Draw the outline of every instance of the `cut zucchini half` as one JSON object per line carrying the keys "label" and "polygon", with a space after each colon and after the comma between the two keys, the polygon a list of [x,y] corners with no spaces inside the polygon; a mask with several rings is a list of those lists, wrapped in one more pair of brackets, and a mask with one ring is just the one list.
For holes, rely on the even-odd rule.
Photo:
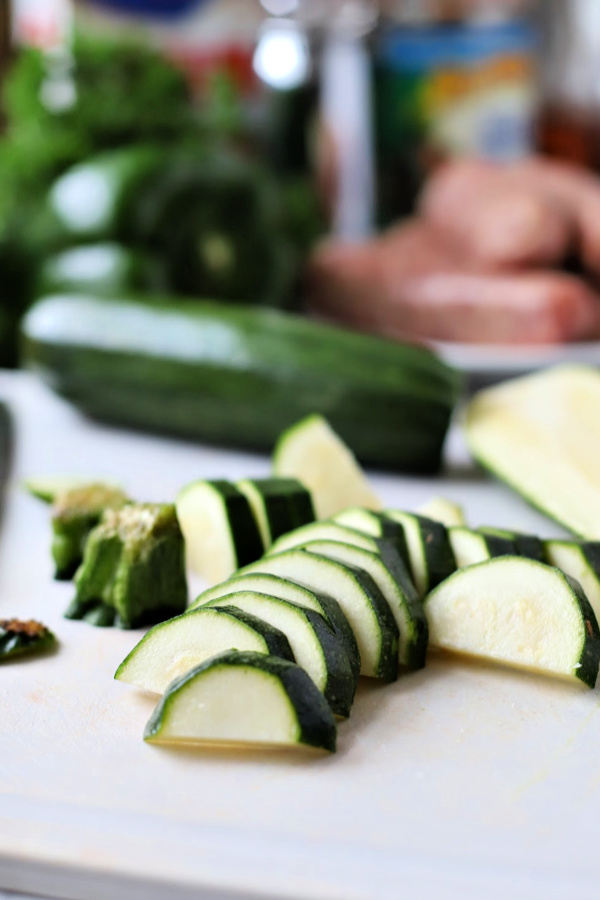
{"label": "cut zucchini half", "polygon": [[210,609],[202,607],[159,624],[150,629],[119,666],[115,674],[115,679],[134,685],[149,692],[162,694],[173,680],[180,677],[207,659],[231,649],[245,650],[272,655],[294,661],[296,660],[286,635],[271,624],[240,609]]}
{"label": "cut zucchini half", "polygon": [[546,562],[546,557],[544,547],[544,542],[538,537],[534,535],[522,533],[490,526],[483,526],[477,529],[477,530],[487,535],[503,538],[511,543],[515,549],[511,551],[517,555],[522,556],[542,562]]}
{"label": "cut zucchini half", "polygon": [[359,648],[362,675],[378,678],[387,681],[395,681],[398,675],[398,628],[386,601],[370,576],[351,566],[299,549],[291,549],[275,555],[266,557],[245,569],[243,573],[258,572],[276,575],[294,581],[315,591],[322,591],[337,600],[353,631]]}
{"label": "cut zucchini half", "polygon": [[370,536],[358,530],[343,526],[333,521],[324,520],[309,524],[283,535],[271,548],[270,554],[278,553],[296,547],[301,546],[309,541],[322,540],[337,541],[377,553],[379,549],[378,539]]}
{"label": "cut zucchini half", "polygon": [[562,365],[479,391],[468,405],[465,417],[465,432],[467,443],[475,459],[514,489],[533,505],[582,538],[591,540],[600,539],[600,438],[596,422],[596,412],[600,406],[600,372],[595,368],[582,365]]}
{"label": "cut zucchini half", "polygon": [[417,508],[416,512],[421,515],[433,520],[440,522],[448,528],[452,526],[466,526],[467,522],[463,507],[457,503],[441,496],[437,496]]}
{"label": "cut zucchini half", "polygon": [[307,672],[328,701],[334,714],[345,718],[349,716],[358,680],[353,673],[344,647],[341,641],[318,613],[278,597],[247,591],[240,591],[209,601],[197,611],[215,607],[240,610],[264,620],[284,634],[289,641],[295,661]]}
{"label": "cut zucchini half", "polygon": [[341,525],[357,530],[378,540],[392,543],[410,570],[410,558],[404,530],[402,525],[381,513],[358,507],[350,507],[333,517],[333,521]]}
{"label": "cut zucchini half", "polygon": [[366,572],[373,580],[385,598],[393,615],[399,630],[399,662],[414,670],[425,666],[428,638],[428,627],[423,607],[405,566],[394,547],[384,548],[383,554],[336,541],[324,540],[314,540],[303,545],[303,549],[352,566]]}
{"label": "cut zucchini half", "polygon": [[336,747],[336,724],[329,705],[306,672],[294,663],[259,653],[236,651],[228,651],[203,663],[172,683],[154,711],[145,729],[144,740],[155,743],[196,743],[212,745],[270,747],[309,747],[334,752]]}
{"label": "cut zucchini half", "polygon": [[360,658],[357,641],[348,621],[337,601],[321,592],[313,592],[290,580],[273,575],[261,573],[252,573],[237,576],[206,590],[191,604],[190,609],[192,609],[229,594],[244,591],[250,591],[280,598],[322,615],[344,645],[355,680],[360,673]]}
{"label": "cut zucchini half", "polygon": [[227,578],[240,567],[259,558],[263,551],[261,536],[248,500],[232,483],[222,480],[200,481],[189,484],[179,492],[176,503],[177,514],[185,540],[187,561],[190,567],[210,583],[216,583]]}
{"label": "cut zucchini half", "polygon": [[600,633],[595,615],[580,585],[559,569],[522,557],[503,556],[458,570],[427,596],[425,606],[430,628],[430,644],[436,647],[550,675],[556,675],[594,687],[600,662]]}
{"label": "cut zucchini half", "polygon": [[278,476],[298,478],[311,492],[318,519],[328,518],[347,507],[356,505],[374,509],[381,509],[381,502],[372,489],[354,455],[322,416],[316,414],[308,416],[283,432],[276,445],[273,458],[273,472]]}
{"label": "cut zucchini half", "polygon": [[310,492],[298,480],[290,478],[270,478],[266,479],[244,479],[236,483],[236,487],[246,496],[252,510],[260,532],[264,549],[268,550],[279,537],[296,528],[314,521],[315,515]]}
{"label": "cut zucchini half", "polygon": [[598,620],[600,621],[600,544],[596,542],[573,542],[561,540],[547,540],[544,544],[546,559],[549,564],[558,568],[580,583]]}
{"label": "cut zucchini half", "polygon": [[446,527],[441,523],[420,515],[403,511],[387,509],[383,514],[403,527],[408,550],[412,579],[421,598],[452,573],[457,566]]}
{"label": "cut zucchini half", "polygon": [[475,530],[460,526],[448,528],[448,536],[458,569],[491,559],[491,558],[506,555],[516,555],[516,548],[513,541],[496,533],[492,534],[479,530]]}

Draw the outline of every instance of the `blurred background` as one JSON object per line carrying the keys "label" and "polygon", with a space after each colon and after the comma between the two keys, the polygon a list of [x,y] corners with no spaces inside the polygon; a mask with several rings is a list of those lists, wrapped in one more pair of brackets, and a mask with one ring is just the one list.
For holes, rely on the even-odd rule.
{"label": "blurred background", "polygon": [[600,165],[600,3],[591,0],[246,0],[0,0],[1,133],[0,140],[0,366],[18,363],[18,322],[24,311],[41,293],[64,291],[116,296],[130,292],[207,298],[301,310],[303,274],[313,247],[326,235],[357,242],[411,214],[424,181],[446,160],[469,155],[508,163],[538,151],[596,171]]}

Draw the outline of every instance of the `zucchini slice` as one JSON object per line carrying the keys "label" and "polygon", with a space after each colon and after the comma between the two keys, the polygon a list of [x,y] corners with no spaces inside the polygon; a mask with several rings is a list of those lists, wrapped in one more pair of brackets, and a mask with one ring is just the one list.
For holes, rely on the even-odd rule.
{"label": "zucchini slice", "polygon": [[428,638],[428,627],[423,606],[404,564],[394,547],[384,548],[382,554],[369,550],[332,540],[313,540],[303,545],[303,549],[352,566],[366,572],[373,580],[387,601],[399,629],[399,662],[414,670],[425,666]]}
{"label": "zucchini slice", "polygon": [[580,585],[574,580],[556,568],[522,557],[503,556],[458,570],[426,597],[425,607],[430,626],[430,645],[454,652],[488,659],[509,665],[582,682],[593,689],[597,677],[600,660],[600,633],[595,615]]}
{"label": "zucchini slice", "polygon": [[513,553],[517,555],[522,556],[542,562],[547,562],[544,547],[544,543],[539,537],[530,534],[522,533],[490,526],[483,526],[477,529],[483,534],[502,538],[510,542],[514,548]]}
{"label": "zucchini slice", "polygon": [[410,558],[403,525],[380,513],[358,507],[350,507],[333,517],[333,521],[343,526],[357,530],[381,541],[389,542],[394,545],[406,565],[410,568]]}
{"label": "zucchini slice", "polygon": [[268,550],[279,537],[296,528],[314,521],[315,515],[310,493],[297,479],[287,478],[270,478],[266,479],[244,479],[236,483],[236,487],[245,495],[250,505],[259,529],[264,549]]}
{"label": "zucchini slice", "polygon": [[375,552],[379,550],[378,540],[358,530],[340,525],[333,521],[324,520],[312,523],[285,534],[275,543],[269,552],[271,554],[282,552],[288,549],[304,545],[307,541],[320,540],[336,541]]}
{"label": "zucchini slice", "polygon": [[207,659],[231,649],[248,650],[296,661],[286,635],[269,623],[240,609],[210,609],[202,607],[157,625],[150,629],[119,666],[115,674],[115,679],[137,686],[149,692],[162,694],[173,680],[180,677]]}
{"label": "zucchini slice", "polygon": [[447,527],[467,525],[464,509],[461,505],[442,496],[437,496],[417,508],[416,512],[421,515],[433,520],[440,522]]}
{"label": "zucchini slice", "polygon": [[273,470],[276,475],[297,478],[311,490],[318,519],[328,518],[346,507],[356,505],[376,509],[381,509],[381,502],[373,491],[355,457],[351,451],[321,415],[309,415],[283,432],[276,445],[273,458]]}
{"label": "zucchini slice", "polygon": [[475,530],[460,526],[448,528],[448,535],[456,563],[456,568],[463,568],[496,557],[506,555],[516,555],[516,548],[514,542],[506,537],[501,535],[496,532],[492,534],[482,530]]}
{"label": "zucchini slice", "polygon": [[580,583],[598,620],[600,621],[600,543],[594,542],[575,542],[560,540],[547,540],[544,544],[546,559],[549,564],[558,568]]}
{"label": "zucchini slice", "polygon": [[146,727],[144,737],[146,741],[157,743],[208,743],[212,745],[241,745],[315,748],[334,752],[336,747],[336,724],[329,705],[306,672],[299,666],[291,662],[259,653],[236,651],[228,651],[203,663],[172,683],[154,711]]}
{"label": "zucchini slice", "polygon": [[600,539],[600,438],[596,422],[596,411],[600,406],[600,371],[584,365],[564,365],[506,382],[479,392],[468,405],[465,418],[465,436],[472,454],[481,464],[514,489],[533,505],[582,538],[591,540]]}
{"label": "zucchini slice", "polygon": [[346,651],[353,674],[357,680],[360,670],[360,656],[355,635],[338,602],[331,597],[319,592],[311,591],[290,580],[273,575],[257,572],[234,577],[205,591],[191,604],[190,609],[196,608],[210,601],[232,593],[243,591],[250,591],[280,598],[322,615],[332,629],[341,641]]}
{"label": "zucchini slice", "polygon": [[276,575],[294,581],[315,591],[322,591],[337,600],[353,631],[359,648],[362,675],[393,682],[398,677],[398,628],[387,602],[369,575],[351,566],[299,549],[291,549],[281,553],[266,557],[245,569],[243,573],[258,572]]}
{"label": "zucchini slice", "polygon": [[27,492],[36,498],[46,503],[51,504],[61,495],[75,489],[80,489],[92,485],[102,484],[107,488],[121,490],[120,486],[112,483],[101,481],[99,479],[81,476],[53,475],[28,478],[23,482],[23,486]]}
{"label": "zucchini slice", "polygon": [[249,591],[240,591],[207,602],[198,611],[213,607],[240,610],[262,619],[286,635],[292,650],[294,659],[309,675],[328,701],[334,714],[345,718],[349,716],[357,684],[357,678],[353,673],[343,644],[318,613],[278,597]]}
{"label": "zucchini slice", "polygon": [[403,527],[408,551],[412,579],[420,596],[423,596],[455,570],[456,563],[446,527],[441,523],[417,514],[396,510],[387,509],[383,514]]}
{"label": "zucchini slice", "polygon": [[240,567],[261,557],[263,550],[261,536],[248,500],[241,491],[228,481],[222,480],[205,481],[201,480],[188,485],[179,492],[176,503],[177,514],[185,540],[187,561],[190,567],[210,583],[216,583],[227,578]]}

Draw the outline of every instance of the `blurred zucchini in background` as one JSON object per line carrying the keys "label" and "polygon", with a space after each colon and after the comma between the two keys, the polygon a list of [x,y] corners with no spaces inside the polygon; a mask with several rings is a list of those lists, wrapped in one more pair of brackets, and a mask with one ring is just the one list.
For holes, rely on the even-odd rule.
{"label": "blurred zucchini in background", "polygon": [[128,248],[116,243],[107,242],[73,247],[51,255],[41,263],[36,284],[36,293],[43,294],[66,292],[87,292],[99,296],[117,296],[126,290],[155,293],[166,289],[166,274],[161,261],[146,253]]}
{"label": "blurred zucchini in background", "polygon": [[282,431],[309,413],[321,413],[361,462],[398,471],[430,473],[439,469],[444,440],[460,385],[457,374],[428,350],[351,332],[285,312],[246,306],[167,298],[142,301],[125,296],[118,299],[66,294],[42,299],[31,308],[23,322],[24,362],[58,391],[92,416],[122,424],[227,445],[270,451]]}
{"label": "blurred zucchini in background", "polygon": [[[243,160],[229,152],[209,153],[202,151],[193,154],[151,145],[143,145],[106,152],[73,167],[55,181],[48,195],[45,240],[48,249],[93,242],[119,242],[149,253],[163,264],[167,288],[173,292],[228,301],[287,307],[293,305],[301,255],[287,225],[285,194],[263,166]],[[135,283],[123,284],[123,289],[135,289]]]}

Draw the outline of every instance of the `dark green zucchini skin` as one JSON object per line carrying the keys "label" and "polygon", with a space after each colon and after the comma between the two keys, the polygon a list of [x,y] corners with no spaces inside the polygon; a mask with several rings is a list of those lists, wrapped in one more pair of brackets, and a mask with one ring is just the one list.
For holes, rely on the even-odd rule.
{"label": "dark green zucchini skin", "polygon": [[321,412],[363,463],[393,470],[429,473],[439,468],[444,440],[459,389],[457,375],[426,349],[363,335],[276,310],[192,300],[131,298],[112,299],[70,295],[57,295],[40,299],[26,315],[23,325],[24,362],[59,392],[93,417],[126,425],[224,445],[270,451],[282,431],[309,413]]}

